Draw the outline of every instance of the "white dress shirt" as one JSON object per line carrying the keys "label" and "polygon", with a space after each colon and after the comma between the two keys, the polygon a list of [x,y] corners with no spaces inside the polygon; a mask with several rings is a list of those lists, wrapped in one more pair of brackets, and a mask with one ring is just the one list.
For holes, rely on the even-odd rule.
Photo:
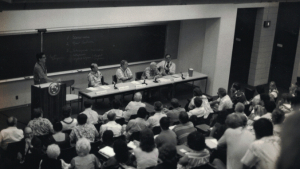
{"label": "white dress shirt", "polygon": [[160,112],[156,112],[153,116],[149,117],[150,118],[146,121],[148,121],[150,125],[149,127],[152,128],[156,126],[160,126],[160,123],[159,122],[162,117],[167,117],[167,115]]}
{"label": "white dress shirt", "polygon": [[87,115],[87,123],[92,124],[97,124],[98,122],[98,113],[90,108],[86,108],[85,111],[81,112],[86,115]]}
{"label": "white dress shirt", "polygon": [[113,133],[115,138],[116,137],[117,137],[121,135],[122,133],[122,126],[114,121],[110,121],[100,127],[100,134],[101,138],[103,134],[106,130],[111,130]]}
{"label": "white dress shirt", "polygon": [[145,103],[135,101],[131,101],[131,103],[130,101],[126,107],[125,106],[124,117],[126,121],[128,121],[131,115],[136,115],[139,108],[142,107],[146,107]]}
{"label": "white dress shirt", "polygon": [[5,129],[1,130],[0,135],[0,144],[1,148],[5,150],[7,149],[7,145],[10,143],[18,142],[19,141],[24,138],[24,135],[22,130],[17,128],[18,127],[13,126],[11,127],[9,127]]}
{"label": "white dress shirt", "polygon": [[[165,70],[161,71],[163,70],[160,71],[163,72],[163,75],[175,74],[176,67],[175,63],[171,61],[167,63],[165,60],[162,61],[157,64],[158,69],[160,66],[162,70],[163,69]],[[167,73],[165,69],[167,68],[165,67],[169,67],[169,72]]]}
{"label": "white dress shirt", "polygon": [[218,98],[219,103],[218,110],[220,111],[228,109],[231,109],[233,105],[233,104],[229,96],[227,95],[221,98]]}

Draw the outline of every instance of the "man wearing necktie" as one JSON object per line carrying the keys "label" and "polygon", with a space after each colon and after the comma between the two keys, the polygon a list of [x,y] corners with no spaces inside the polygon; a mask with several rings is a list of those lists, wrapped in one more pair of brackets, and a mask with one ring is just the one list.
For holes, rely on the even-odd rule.
{"label": "man wearing necktie", "polygon": [[175,73],[176,67],[175,63],[171,61],[172,59],[171,60],[171,56],[170,54],[166,54],[165,57],[165,59],[158,63],[157,66],[160,70],[160,72],[161,72],[163,76],[168,75],[176,74]]}

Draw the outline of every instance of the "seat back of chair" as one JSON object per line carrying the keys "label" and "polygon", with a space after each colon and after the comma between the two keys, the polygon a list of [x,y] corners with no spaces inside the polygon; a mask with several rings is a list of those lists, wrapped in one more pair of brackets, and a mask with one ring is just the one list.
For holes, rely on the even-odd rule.
{"label": "seat back of chair", "polygon": [[74,85],[75,81],[76,80],[65,80],[67,81],[62,81],[60,82],[66,84],[66,87],[70,87],[70,94],[72,90],[72,85]]}
{"label": "seat back of chair", "polygon": [[99,141],[95,141],[97,142],[92,142],[91,145],[91,149],[90,153],[96,155],[98,154],[98,150],[100,150],[98,148],[101,144],[103,142]]}
{"label": "seat back of chair", "polygon": [[117,123],[121,125],[121,126],[125,124],[125,119],[124,118],[120,118],[115,120],[116,122]]}
{"label": "seat back of chair", "polygon": [[126,136],[125,135],[121,135],[117,137],[114,137],[113,140],[115,141],[117,140],[120,139],[126,142]]}
{"label": "seat back of chair", "polygon": [[136,80],[141,80],[141,79],[143,72],[136,72],[135,74]]}
{"label": "seat back of chair", "polygon": [[26,141],[22,140],[17,142],[11,143],[8,144],[6,152],[7,152],[7,156],[10,160],[14,161],[17,160],[17,156],[18,152],[21,152],[22,146],[21,144],[23,143],[24,144],[23,147],[25,150],[25,142]]}
{"label": "seat back of chair", "polygon": [[94,124],[95,127],[98,132],[100,131],[100,126],[101,128],[102,123],[101,123]]}
{"label": "seat back of chair", "polygon": [[137,117],[137,115],[135,114],[133,115],[131,115],[129,119],[129,121],[133,119],[136,119]]}

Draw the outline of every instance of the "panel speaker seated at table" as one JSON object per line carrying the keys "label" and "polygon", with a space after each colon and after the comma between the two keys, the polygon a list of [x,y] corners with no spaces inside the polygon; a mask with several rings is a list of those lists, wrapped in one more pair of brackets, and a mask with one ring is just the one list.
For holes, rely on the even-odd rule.
{"label": "panel speaker seated at table", "polygon": [[166,54],[164,60],[163,60],[157,64],[157,67],[160,68],[160,71],[163,76],[167,75],[171,75],[175,74],[176,68],[176,67],[175,63],[171,61],[172,59],[171,60],[171,56],[170,54]]}
{"label": "panel speaker seated at table", "polygon": [[120,68],[118,68],[116,72],[117,82],[118,83],[130,82],[133,77],[132,73],[129,67],[128,66],[128,62],[126,60],[122,60],[120,63]]}
{"label": "panel speaker seated at table", "polygon": [[159,71],[156,63],[155,62],[151,62],[149,67],[146,67],[146,68],[143,73],[141,78],[144,79],[154,79],[158,78],[162,76],[160,71]]}
{"label": "panel speaker seated at table", "polygon": [[89,74],[88,75],[88,87],[97,87],[103,85],[108,85],[108,84],[104,82],[104,78],[102,74],[98,69],[98,65],[96,63],[92,63],[90,67],[91,67],[91,70]]}

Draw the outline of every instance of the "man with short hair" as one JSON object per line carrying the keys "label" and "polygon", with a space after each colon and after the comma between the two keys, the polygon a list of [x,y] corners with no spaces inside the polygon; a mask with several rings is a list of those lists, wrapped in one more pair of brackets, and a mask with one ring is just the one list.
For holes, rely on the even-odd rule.
{"label": "man with short hair", "polygon": [[155,62],[151,62],[150,65],[150,67],[146,67],[146,68],[141,77],[143,79],[155,79],[161,77],[161,73],[159,71],[157,67],[157,64]]}
{"label": "man with short hair", "polygon": [[171,61],[172,59],[170,54],[166,54],[165,57],[165,59],[158,63],[157,66],[159,69],[160,67],[160,71],[164,77],[166,75],[171,75],[175,74],[176,67],[175,63]]}
{"label": "man with short hair", "polygon": [[230,98],[227,94],[226,89],[222,88],[219,88],[217,93],[219,97],[217,100],[213,101],[210,103],[212,106],[217,104],[218,102],[218,105],[216,109],[218,111],[222,111],[227,109],[231,109],[233,105],[233,104]]}
{"label": "man with short hair", "polygon": [[273,125],[271,121],[267,119],[263,118],[261,118],[254,122],[253,127],[255,132],[256,140],[252,143],[247,151],[241,161],[244,165],[244,168],[251,168],[255,167],[257,169],[271,169],[275,168],[277,159],[279,157],[280,153],[280,142],[281,142],[279,137],[273,135]]}
{"label": "man with short hair", "polygon": [[158,148],[164,145],[165,144],[170,144],[176,146],[177,144],[177,140],[176,135],[173,131],[169,129],[170,123],[170,121],[168,117],[162,117],[160,120],[161,133],[155,138],[156,147]]}
{"label": "man with short hair", "polygon": [[129,121],[126,127],[126,135],[128,139],[132,134],[132,133],[136,132],[141,131],[146,128],[148,128],[150,124],[146,120],[146,116],[147,118],[148,113],[144,107],[143,107],[139,108],[139,109],[137,113],[137,118],[133,119]]}
{"label": "man with short hair", "polygon": [[195,108],[189,111],[188,114],[190,118],[192,115],[196,115],[198,117],[202,117],[207,118],[209,114],[210,113],[206,113],[204,107],[202,107],[202,99],[198,97],[197,96],[194,100],[194,102]]}
{"label": "man with short hair", "polygon": [[70,130],[76,126],[77,124],[77,120],[71,117],[72,110],[71,106],[67,105],[65,105],[62,109],[62,113],[63,119],[64,120],[60,121],[62,125],[63,126],[62,131],[69,130]]}
{"label": "man with short hair", "polygon": [[50,78],[47,77],[47,69],[45,64],[46,62],[46,55],[43,53],[39,53],[37,54],[36,55],[36,59],[37,61],[34,67],[33,75],[34,77],[34,82],[35,86],[37,84],[41,84],[49,82],[53,82],[54,80]]}
{"label": "man with short hair", "polygon": [[36,108],[34,109],[33,118],[35,118],[30,121],[29,122],[27,126],[31,128],[33,131],[33,135],[36,136],[41,136],[49,134],[54,133],[53,126],[51,122],[46,118],[43,118],[43,112],[41,108]]}
{"label": "man with short hair", "polygon": [[90,73],[88,75],[88,87],[97,87],[102,85],[106,82],[104,82],[102,73],[98,70],[98,65],[96,63],[92,63],[90,67],[91,69]]}
{"label": "man with short hair", "polygon": [[133,115],[137,114],[138,109],[141,107],[146,107],[145,103],[140,102],[142,101],[142,94],[139,92],[138,92],[134,94],[134,101],[129,102],[127,106],[125,108],[124,115],[125,121],[128,121],[131,115]]}
{"label": "man with short hair", "polygon": [[116,74],[117,78],[117,82],[115,83],[120,83],[129,82],[132,78],[133,76],[131,71],[128,66],[128,62],[126,60],[122,60],[120,64],[120,68],[117,69]]}
{"label": "man with short hair", "polygon": [[159,122],[162,117],[167,117],[165,116],[167,115],[162,113],[163,106],[161,102],[159,101],[158,101],[154,103],[154,107],[155,113],[153,116],[149,117],[148,121],[150,124],[150,126],[148,127],[152,128],[156,126],[159,126],[160,125]]}
{"label": "man with short hair", "polygon": [[179,122],[179,115],[181,111],[185,111],[185,109],[180,107],[179,104],[179,103],[178,99],[174,98],[171,99],[171,104],[173,109],[171,110],[167,110],[166,113],[167,116],[170,120],[170,125],[173,125],[174,122]]}
{"label": "man with short hair", "polygon": [[122,126],[119,124],[115,122],[116,116],[117,115],[113,112],[109,112],[107,115],[107,117],[109,121],[105,124],[100,127],[100,134],[101,138],[103,134],[106,130],[110,130],[114,133],[114,137],[118,137],[118,136],[122,135]]}
{"label": "man with short hair", "polygon": [[98,122],[98,113],[96,111],[92,110],[92,102],[88,101],[84,101],[84,105],[85,109],[82,113],[79,114],[83,114],[87,115],[88,119],[87,118],[87,123],[92,124],[97,124]]}
{"label": "man with short hair", "polygon": [[177,144],[180,145],[186,143],[187,139],[187,136],[192,132],[196,131],[196,130],[192,122],[189,121],[189,117],[188,115],[185,111],[181,111],[183,112],[180,112],[179,117],[180,124],[176,125],[173,130],[175,133],[177,137]]}
{"label": "man with short hair", "polygon": [[8,144],[20,141],[22,138],[23,140],[24,135],[22,130],[17,128],[17,118],[16,118],[12,116],[8,118],[7,121],[8,128],[1,130],[0,135],[0,147],[4,150],[6,150],[8,145]]}

